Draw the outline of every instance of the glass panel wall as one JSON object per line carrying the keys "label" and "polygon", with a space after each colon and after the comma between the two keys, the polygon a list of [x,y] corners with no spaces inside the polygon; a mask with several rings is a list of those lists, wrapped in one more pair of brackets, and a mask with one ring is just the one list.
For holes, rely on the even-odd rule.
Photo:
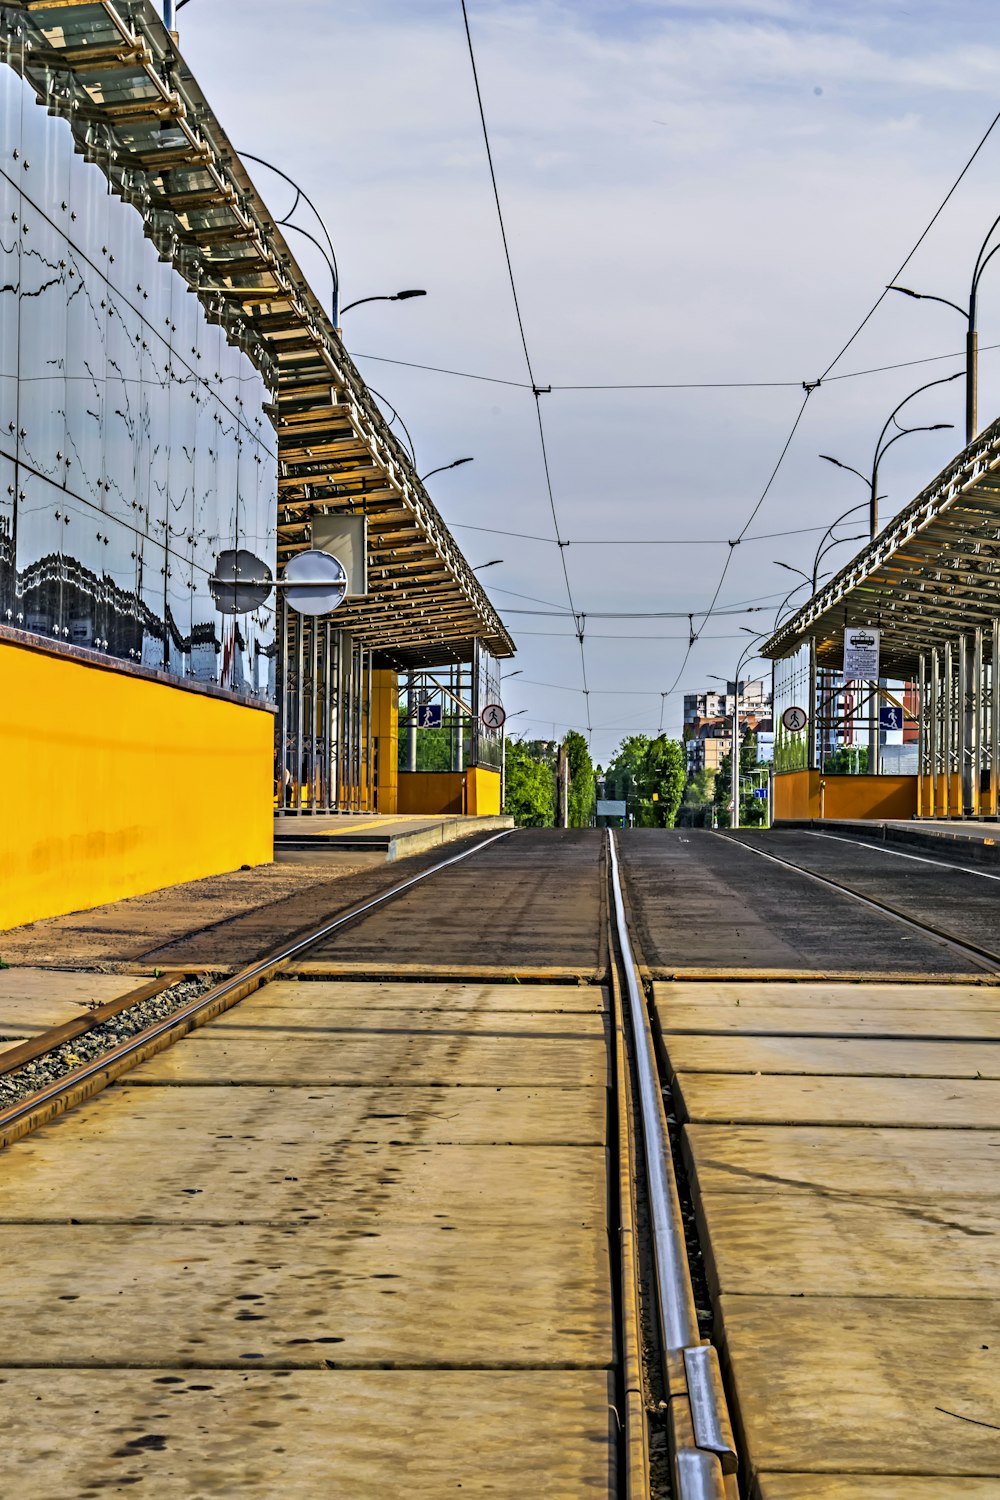
{"label": "glass panel wall", "polygon": [[209,585],[220,550],[247,547],[275,571],[277,467],[275,432],[264,410],[270,392],[251,361],[205,313],[196,295],[145,235],[140,212],[112,194],[100,160],[107,147],[96,127],[92,147],[81,155],[67,122],[51,114],[11,66],[0,67],[0,621],[24,630],[115,658],[269,699],[275,691],[274,600],[251,614],[227,618],[216,612]]}

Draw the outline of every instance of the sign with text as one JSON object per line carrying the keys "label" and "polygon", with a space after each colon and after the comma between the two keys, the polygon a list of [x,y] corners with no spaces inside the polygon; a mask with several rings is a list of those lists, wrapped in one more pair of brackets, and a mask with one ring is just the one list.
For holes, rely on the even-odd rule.
{"label": "sign with text", "polygon": [[844,634],[844,660],[843,673],[845,681],[863,680],[872,681],[880,676],[879,659],[879,641],[880,633],[878,629],[854,626],[846,628]]}

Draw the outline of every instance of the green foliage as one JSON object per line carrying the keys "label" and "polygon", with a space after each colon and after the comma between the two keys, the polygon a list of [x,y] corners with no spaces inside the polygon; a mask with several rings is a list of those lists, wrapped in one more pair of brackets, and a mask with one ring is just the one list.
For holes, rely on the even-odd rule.
{"label": "green foliage", "polygon": [[595,774],[585,736],[575,731],[569,731],[562,742],[567,754],[569,776],[568,805],[568,823],[570,827],[586,827],[590,825],[595,805]]}
{"label": "green foliage", "polygon": [[825,772],[833,774],[866,774],[868,766],[868,746],[844,746],[832,754],[827,756],[823,768]]}
{"label": "green foliage", "polygon": [[711,827],[713,823],[713,811],[715,798],[716,774],[713,770],[704,769],[695,773],[686,783],[676,821],[675,826],[694,827]]}
{"label": "green foliage", "polygon": [[505,807],[519,826],[532,827],[552,826],[554,822],[556,782],[554,771],[547,757],[533,743],[508,738],[506,742],[505,761]]}
{"label": "green foliage", "polygon": [[[421,771],[451,771],[453,762],[453,731],[449,726],[436,729],[416,729],[416,770]],[[401,720],[398,741],[398,768],[404,772],[409,769],[408,754],[408,728]]]}
{"label": "green foliage", "polygon": [[608,799],[625,800],[637,826],[670,828],[674,826],[684,791],[686,776],[686,759],[683,744],[664,735],[653,738],[643,735],[634,735],[623,739],[606,774],[605,795]]}
{"label": "green foliage", "polygon": [[[740,743],[740,826],[745,827],[766,825],[767,815],[767,800],[753,796],[754,790],[766,784],[767,766],[757,761],[757,741],[754,733],[746,733]],[[731,826],[732,774],[732,756],[728,752],[722,759],[715,783],[714,806],[717,827],[727,828]]]}

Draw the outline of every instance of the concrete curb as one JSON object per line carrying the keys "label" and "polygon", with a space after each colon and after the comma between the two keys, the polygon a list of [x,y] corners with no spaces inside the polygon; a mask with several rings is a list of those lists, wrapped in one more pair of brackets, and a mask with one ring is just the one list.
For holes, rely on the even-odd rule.
{"label": "concrete curb", "polygon": [[515,824],[512,815],[494,815],[470,818],[440,823],[428,828],[398,835],[388,841],[387,862],[424,852],[428,849],[482,832],[513,828]]}

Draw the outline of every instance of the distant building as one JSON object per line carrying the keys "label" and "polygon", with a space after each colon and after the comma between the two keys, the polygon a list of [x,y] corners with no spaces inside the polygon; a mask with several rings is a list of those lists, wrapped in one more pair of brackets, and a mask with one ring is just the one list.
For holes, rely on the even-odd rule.
{"label": "distant building", "polygon": [[[692,776],[701,771],[718,771],[725,756],[729,754],[732,742],[732,712],[728,715],[695,720],[685,729],[689,736],[686,741],[688,775]],[[741,707],[740,716],[741,735],[751,733],[769,737],[773,752],[772,721],[770,717],[759,717],[753,712],[744,713]]]}
{"label": "distant building", "polygon": [[695,731],[694,726],[700,721],[726,717],[731,721],[734,710],[738,710],[740,717],[751,714],[759,718],[770,717],[772,701],[769,683],[765,679],[727,681],[725,692],[710,690],[684,695],[684,738],[688,740]]}

